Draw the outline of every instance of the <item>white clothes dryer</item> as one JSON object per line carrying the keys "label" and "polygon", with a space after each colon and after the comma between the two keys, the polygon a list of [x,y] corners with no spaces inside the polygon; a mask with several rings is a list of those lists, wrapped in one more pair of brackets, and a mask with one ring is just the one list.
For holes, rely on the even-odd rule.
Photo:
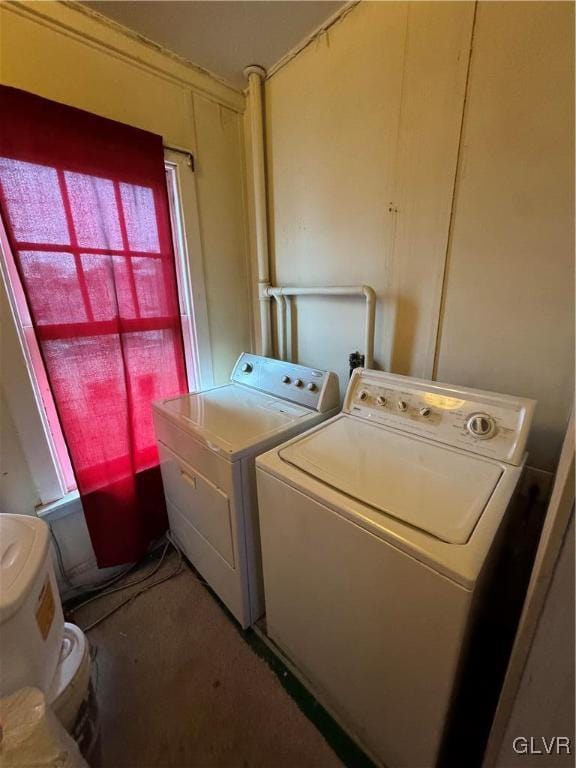
{"label": "white clothes dryer", "polygon": [[334,373],[245,353],[238,358],[229,384],[163,401],[154,405],[154,419],[171,532],[187,557],[244,628],[255,622],[264,612],[258,513],[254,461],[256,455],[315,425],[336,413],[339,408],[338,378]]}
{"label": "white clothes dryer", "polygon": [[317,696],[376,761],[389,767],[406,766],[430,768],[436,764],[458,675],[473,618],[524,463],[524,451],[535,401],[423,381],[387,373],[357,369],[350,380],[342,414],[259,457],[256,461],[268,635],[291,660]]}

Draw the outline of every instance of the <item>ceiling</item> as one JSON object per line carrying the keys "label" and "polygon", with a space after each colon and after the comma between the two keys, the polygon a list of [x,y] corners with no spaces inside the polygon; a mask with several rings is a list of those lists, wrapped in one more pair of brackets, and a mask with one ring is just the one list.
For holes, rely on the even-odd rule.
{"label": "ceiling", "polygon": [[268,69],[346,3],[323,0],[156,0],[99,0],[84,4],[150,39],[175,53],[223,78],[238,88],[245,87],[243,68],[250,64],[258,64]]}

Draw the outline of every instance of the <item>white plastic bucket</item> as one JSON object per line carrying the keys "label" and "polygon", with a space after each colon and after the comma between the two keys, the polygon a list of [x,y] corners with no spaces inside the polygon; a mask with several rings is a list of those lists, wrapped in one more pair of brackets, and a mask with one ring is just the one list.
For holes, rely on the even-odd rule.
{"label": "white plastic bucket", "polygon": [[89,760],[96,744],[99,730],[99,720],[97,704],[91,680],[91,661],[88,641],[80,628],[67,622],[64,626],[64,635],[60,657],[52,684],[47,694],[47,701],[62,724],[77,742],[83,755]]}

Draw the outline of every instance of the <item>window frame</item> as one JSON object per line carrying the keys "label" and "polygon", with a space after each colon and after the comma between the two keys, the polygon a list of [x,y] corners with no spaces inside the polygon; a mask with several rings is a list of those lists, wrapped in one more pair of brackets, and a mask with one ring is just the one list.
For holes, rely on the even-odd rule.
{"label": "window frame", "polygon": [[[28,326],[32,327],[23,291],[8,241],[3,220],[0,216],[0,268],[2,279],[2,388],[20,440],[21,446],[42,504],[47,504],[63,497],[71,491],[65,468],[67,455],[69,472],[72,468],[65,443],[57,445],[48,414],[46,403],[50,403],[55,413],[55,406],[51,393],[45,399],[42,395],[42,382],[48,386],[44,367],[35,334],[25,331]],[[62,431],[57,417],[55,430],[63,441]]]}
{"label": "window frame", "polygon": [[204,269],[202,241],[196,183],[196,177],[190,153],[166,149],[164,153],[168,193],[178,280],[187,286],[188,313],[193,319],[193,327],[190,336],[196,368],[196,380],[189,383],[190,392],[208,388],[214,385],[213,363],[208,314],[206,285]]}
{"label": "window frame", "polygon": [[[3,284],[0,298],[2,313],[2,389],[11,415],[42,506],[77,495],[77,489],[70,459],[38,344],[32,325],[24,293],[2,219],[0,217],[0,270]],[[180,313],[189,391],[212,385],[212,364],[194,172],[182,154],[166,150],[165,167],[176,267]]]}

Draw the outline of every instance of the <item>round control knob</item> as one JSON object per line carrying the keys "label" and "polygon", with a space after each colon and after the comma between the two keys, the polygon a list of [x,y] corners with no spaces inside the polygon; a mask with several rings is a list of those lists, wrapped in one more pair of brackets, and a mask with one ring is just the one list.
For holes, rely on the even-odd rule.
{"label": "round control knob", "polygon": [[246,373],[250,373],[253,369],[253,368],[252,364],[248,363],[244,363],[241,368],[242,372]]}
{"label": "round control knob", "polygon": [[316,389],[316,384],[313,382],[311,382],[307,384],[307,389],[310,391],[315,391]]}
{"label": "round control knob", "polygon": [[362,401],[366,400],[368,396],[368,395],[367,391],[363,390],[359,393],[359,399]]}
{"label": "round control knob", "polygon": [[377,397],[376,401],[379,406],[385,406],[387,402],[386,397],[380,395],[380,396]]}
{"label": "round control knob", "polygon": [[303,383],[301,379],[298,378],[294,380],[294,385],[297,387],[302,387],[303,385]]}
{"label": "round control knob", "polygon": [[282,382],[286,384],[288,384],[290,381],[290,377],[286,375],[282,376]]}
{"label": "round control knob", "polygon": [[399,400],[397,406],[399,411],[404,412],[407,410],[408,406],[407,402],[403,400]]}
{"label": "round control knob", "polygon": [[481,439],[487,439],[493,436],[496,430],[496,425],[494,419],[489,414],[481,413],[471,414],[466,423],[466,427],[469,433],[476,438]]}
{"label": "round control knob", "polygon": [[419,410],[419,414],[423,417],[427,417],[430,416],[431,412],[431,409],[428,407],[424,407]]}

